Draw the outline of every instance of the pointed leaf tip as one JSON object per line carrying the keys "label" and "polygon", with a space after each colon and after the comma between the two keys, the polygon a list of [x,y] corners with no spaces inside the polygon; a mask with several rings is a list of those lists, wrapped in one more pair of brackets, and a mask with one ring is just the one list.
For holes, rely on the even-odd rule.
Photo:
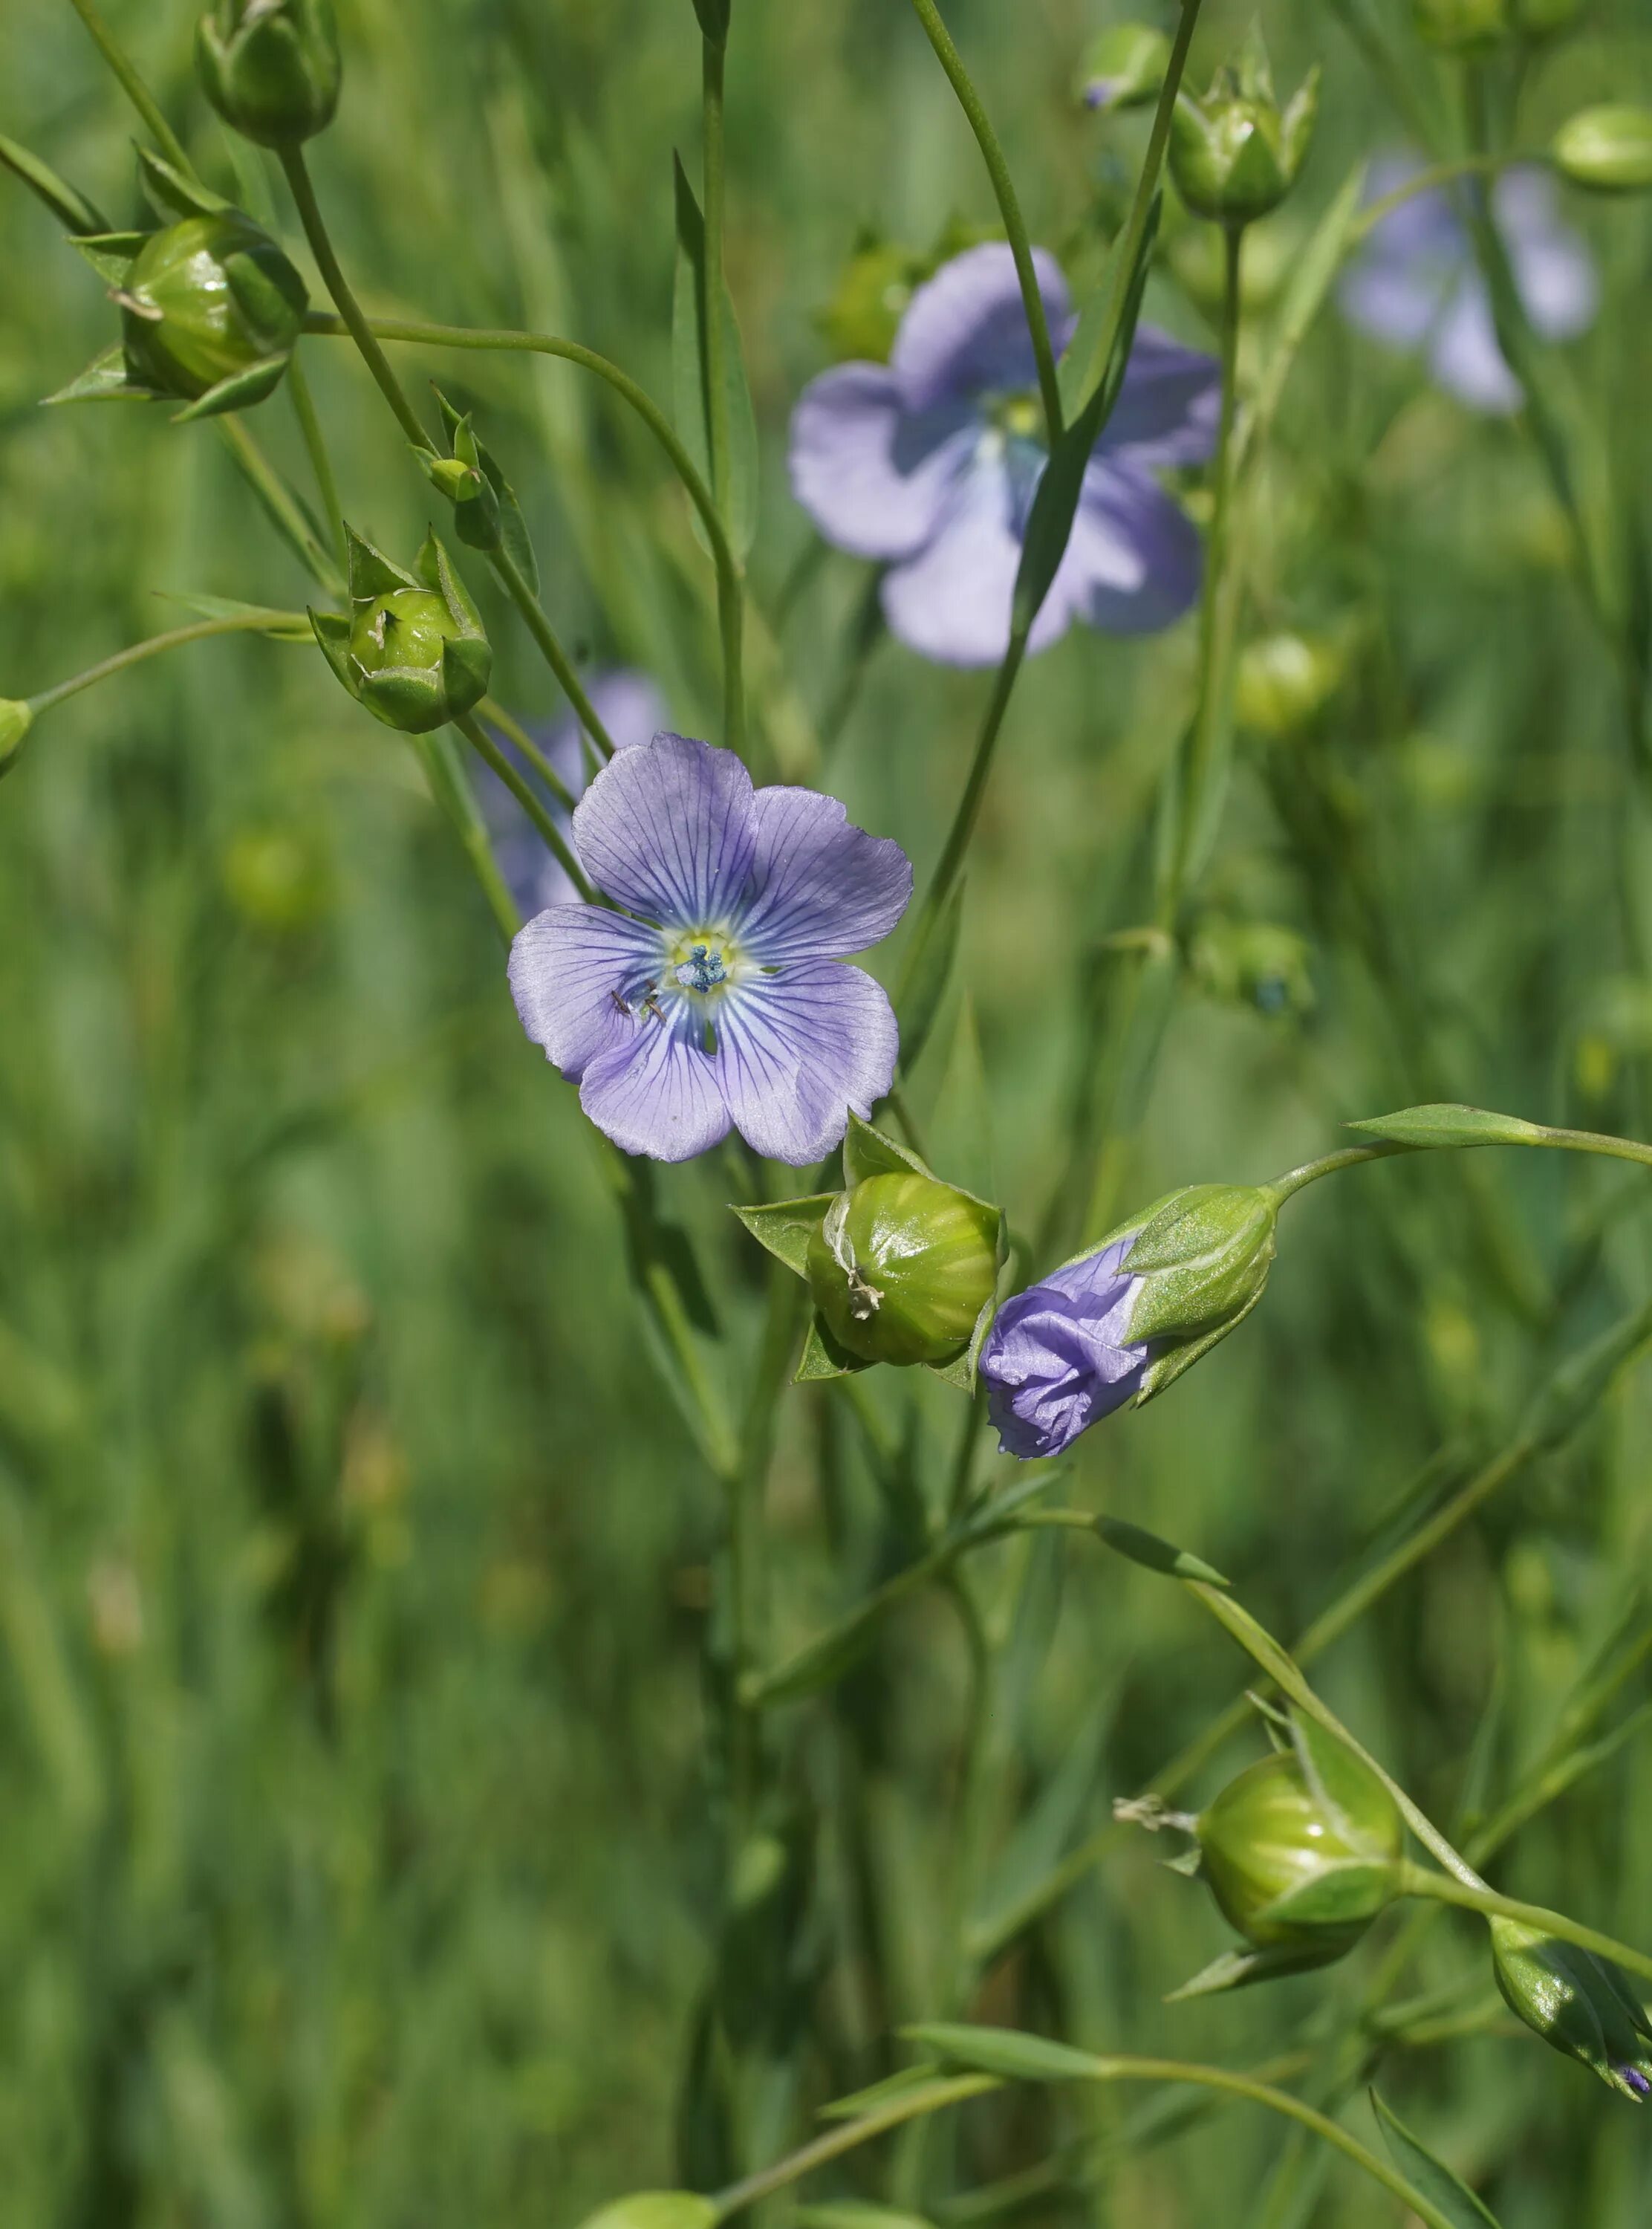
{"label": "pointed leaf tip", "polygon": [[1117,1552],[1151,1571],[1187,1581],[1194,1581],[1227,1590],[1232,1582],[1204,1560],[1129,1522],[1103,1515],[1094,1520],[1098,1538]]}
{"label": "pointed leaf tip", "polygon": [[1369,2098],[1386,2142],[1395,2163],[1418,2193],[1431,2201],[1440,2215],[1456,2229],[1500,2229],[1495,2216],[1453,2170],[1429,2152],[1372,2088]]}

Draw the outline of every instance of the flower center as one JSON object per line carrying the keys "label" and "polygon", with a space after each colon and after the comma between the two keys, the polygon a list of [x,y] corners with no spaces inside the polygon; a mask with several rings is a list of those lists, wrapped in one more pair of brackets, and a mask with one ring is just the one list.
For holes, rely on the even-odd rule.
{"label": "flower center", "polygon": [[669,958],[675,981],[681,989],[694,995],[708,998],[730,983],[737,958],[725,938],[712,931],[691,932],[673,941]]}
{"label": "flower center", "polygon": [[988,415],[991,423],[1011,440],[1021,441],[1038,441],[1043,436],[1044,422],[1041,403],[1036,394],[1029,390],[1002,392],[988,399]]}

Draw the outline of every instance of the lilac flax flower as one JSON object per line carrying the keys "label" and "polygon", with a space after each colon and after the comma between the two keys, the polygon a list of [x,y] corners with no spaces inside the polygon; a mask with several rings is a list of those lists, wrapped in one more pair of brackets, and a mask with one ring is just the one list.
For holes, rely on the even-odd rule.
{"label": "lilac flax flower", "polygon": [[[946,665],[978,665],[1000,661],[1008,647],[1012,593],[1032,501],[1047,460],[1033,350],[1010,247],[989,242],[957,255],[912,297],[887,365],[850,362],[822,374],[804,391],[793,414],[790,463],[794,492],[829,543],[885,566],[882,607],[892,633],[919,653]],[[1154,468],[1201,462],[1211,455],[1220,402],[1217,363],[1146,327],[1139,329],[1120,396],[1086,471],[1070,543],[1030,635],[1034,652],[1054,643],[1075,619],[1117,633],[1168,626],[1197,599],[1202,565],[1198,536],[1184,512],[1155,480]],[[1052,257],[1036,249],[1034,262],[1056,349],[1064,347],[1074,326],[1066,284]]]}
{"label": "lilac flax flower", "polygon": [[[1523,394],[1498,344],[1489,288],[1476,265],[1464,222],[1445,190],[1427,190],[1404,202],[1378,223],[1341,286],[1343,312],[1358,328],[1403,351],[1424,351],[1434,382],[1472,410],[1502,415],[1520,408]],[[1598,277],[1585,243],[1559,215],[1554,180],[1544,170],[1525,166],[1502,173],[1491,191],[1491,215],[1507,250],[1516,287],[1534,330],[1547,340],[1572,339],[1592,324],[1599,301]],[[1373,164],[1368,185],[1369,200],[1383,199],[1416,174],[1417,165],[1403,157]]]}
{"label": "lilac flax flower", "polygon": [[889,934],[911,897],[912,866],[900,845],[850,825],[840,802],[802,787],[754,787],[735,754],[666,732],[616,755],[593,780],[573,815],[573,842],[586,875],[612,904],[560,903],[541,912],[516,935],[509,961],[510,986],[525,1030],[580,1092],[582,1108],[600,1130],[627,1152],[677,1162],[708,1150],[734,1126],[758,1153],[797,1166],[816,1161],[842,1139],[850,1107],[864,1117],[892,1082],[899,1034],[887,994],[868,973],[841,962]]}
{"label": "lilac flax flower", "polygon": [[[573,884],[505,784],[483,766],[477,774],[480,799],[498,864],[520,913],[528,918],[552,906],[570,903],[577,896]],[[663,724],[666,709],[659,690],[649,677],[624,668],[593,675],[586,685],[591,705],[619,749],[648,741]],[[547,728],[533,729],[534,739],[576,800],[587,786],[586,754],[579,720],[571,713]],[[494,740],[530,785],[535,777],[507,737],[498,734]],[[559,803],[547,798],[547,811],[566,832],[567,816]]]}
{"label": "lilac flax flower", "polygon": [[1013,1297],[999,1310],[981,1352],[977,1371],[989,1387],[989,1417],[1000,1434],[1000,1451],[1025,1459],[1058,1455],[1089,1427],[1134,1398],[1150,1360],[1147,1344],[1129,1341],[1129,1320],[1143,1279],[1124,1274],[1122,1265],[1140,1235],[1133,1230],[1102,1250],[1058,1269],[1041,1283]]}

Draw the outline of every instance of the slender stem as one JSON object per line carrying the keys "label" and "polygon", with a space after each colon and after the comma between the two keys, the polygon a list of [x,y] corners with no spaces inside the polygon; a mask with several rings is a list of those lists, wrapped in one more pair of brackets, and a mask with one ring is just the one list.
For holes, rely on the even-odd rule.
{"label": "slender stem", "polygon": [[1539,1147],[1595,1154],[1652,1166],[1652,1144],[1609,1135],[1559,1127],[1546,1127],[1541,1135],[1522,1142]]}
{"label": "slender stem", "polygon": [[506,787],[574,884],[582,901],[588,904],[600,903],[567,841],[531,787],[473,715],[465,715],[453,724]]}
{"label": "slender stem", "polygon": [[1415,172],[1397,187],[1362,209],[1349,231],[1344,255],[1355,251],[1383,222],[1412,198],[1467,177],[1493,176],[1516,164],[1540,164],[1547,160],[1546,154],[1537,151],[1525,155],[1511,154],[1501,156],[1482,153],[1437,164]]}
{"label": "slender stem", "polygon": [[584,688],[573,665],[531,585],[511,555],[503,546],[489,555],[490,563],[528,626],[579,722],[605,761],[614,755],[615,745]]}
{"label": "slender stem", "polygon": [[571,814],[578,800],[528,730],[494,698],[485,697],[476,709],[479,718],[500,730],[522,755],[564,810]]}
{"label": "slender stem", "polygon": [[417,447],[428,448],[427,436],[344,276],[316,197],[302,146],[293,143],[278,151],[306,237],[330,294],[350,336],[407,438]]}
{"label": "slender stem", "polygon": [[1177,817],[1177,835],[1169,886],[1161,907],[1161,926],[1171,926],[1188,884],[1206,851],[1213,806],[1218,805],[1231,712],[1229,680],[1239,600],[1228,588],[1229,545],[1233,474],[1233,441],[1238,401],[1238,355],[1241,316],[1242,226],[1230,225],[1224,233],[1225,269],[1220,338],[1221,408],[1213,467],[1213,506],[1208,536],[1201,612],[1198,705],[1182,775]]}
{"label": "slender stem", "polygon": [[[744,749],[743,620],[743,572],[711,491],[665,414],[635,380],[598,353],[555,336],[509,329],[473,329],[405,320],[370,320],[370,331],[382,340],[456,349],[540,354],[574,363],[607,383],[649,427],[666,455],[702,523],[711,549],[716,575],[719,627],[725,678],[725,740],[735,749]],[[330,337],[353,336],[354,330],[344,318],[311,312],[304,323],[306,332]]]}
{"label": "slender stem", "polygon": [[420,759],[433,800],[458,838],[487,900],[503,942],[509,948],[520,926],[520,915],[495,860],[486,831],[462,770],[445,737],[439,733],[424,733],[410,738]]}
{"label": "slender stem", "polygon": [[344,578],[330,556],[316,539],[304,510],[239,415],[223,415],[215,421],[220,434],[239,469],[275,529],[328,595],[342,595]]}
{"label": "slender stem", "polygon": [[703,245],[700,308],[706,385],[706,432],[713,492],[720,515],[727,522],[730,514],[731,434],[728,409],[727,350],[724,324],[725,133],[724,89],[726,45],[721,40],[702,39],[702,196]]}
{"label": "slender stem", "polygon": [[1003,2087],[1001,2078],[984,2073],[943,2078],[904,2091],[874,2110],[832,2129],[767,2168],[722,2191],[713,2200],[718,2222],[725,2221],[758,2200],[796,2181],[814,2170],[903,2123]]}
{"label": "slender stem", "polygon": [[1427,1148],[1386,1141],[1375,1146],[1347,1147],[1309,1161],[1272,1180],[1270,1188],[1284,1199],[1322,1178],[1362,1163]]}
{"label": "slender stem", "polygon": [[287,384],[295,414],[313,472],[324,521],[333,541],[333,553],[342,575],[348,568],[348,552],[338,489],[325,439],[300,354],[296,349],[288,366]]}
{"label": "slender stem", "polygon": [[92,0],[73,0],[73,3],[105,61],[156,141],[166,160],[189,180],[198,179],[188,154],[133,64],[109,30]]}
{"label": "slender stem", "polygon": [[933,0],[912,0],[913,8],[951,84],[977,142],[990,179],[1015,260],[1034,356],[1048,441],[1053,446],[1063,429],[1063,411],[1052,339],[1027,228],[1008,168],[983,104]]}
{"label": "slender stem", "polygon": [[278,639],[298,638],[286,631],[308,628],[304,613],[271,610],[195,622],[140,641],[105,659],[81,672],[26,700],[31,717],[37,719],[42,714],[82,691],[164,652],[214,637],[247,633],[271,634]]}
{"label": "slender stem", "polygon": [[1408,1864],[1401,1869],[1401,1892],[1480,1912],[1489,1917],[1502,1917],[1556,1937],[1652,1981],[1652,1957],[1558,1912],[1504,1896],[1489,1888]]}

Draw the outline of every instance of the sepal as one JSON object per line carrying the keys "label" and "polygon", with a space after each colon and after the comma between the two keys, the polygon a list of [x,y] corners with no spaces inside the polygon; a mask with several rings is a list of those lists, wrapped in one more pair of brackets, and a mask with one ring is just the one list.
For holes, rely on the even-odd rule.
{"label": "sepal", "polygon": [[44,399],[45,405],[110,401],[145,401],[159,399],[158,389],[133,382],[129,374],[125,348],[118,343],[99,354],[74,381]]}
{"label": "sepal", "polygon": [[732,1206],[732,1211],[755,1239],[797,1275],[807,1281],[807,1250],[837,1195],[825,1192],[779,1203]]}
{"label": "sepal", "polygon": [[96,234],[74,235],[70,242],[98,275],[113,287],[125,287],[135,261],[152,234],[138,231],[116,232],[101,231]]}
{"label": "sepal", "polygon": [[279,384],[286,369],[288,357],[273,355],[227,376],[172,415],[172,423],[182,424],[248,408],[268,398]]}
{"label": "sepal", "polygon": [[234,206],[196,179],[187,176],[150,150],[140,145],[136,149],[143,191],[164,223],[195,216],[207,217],[231,214]]}

